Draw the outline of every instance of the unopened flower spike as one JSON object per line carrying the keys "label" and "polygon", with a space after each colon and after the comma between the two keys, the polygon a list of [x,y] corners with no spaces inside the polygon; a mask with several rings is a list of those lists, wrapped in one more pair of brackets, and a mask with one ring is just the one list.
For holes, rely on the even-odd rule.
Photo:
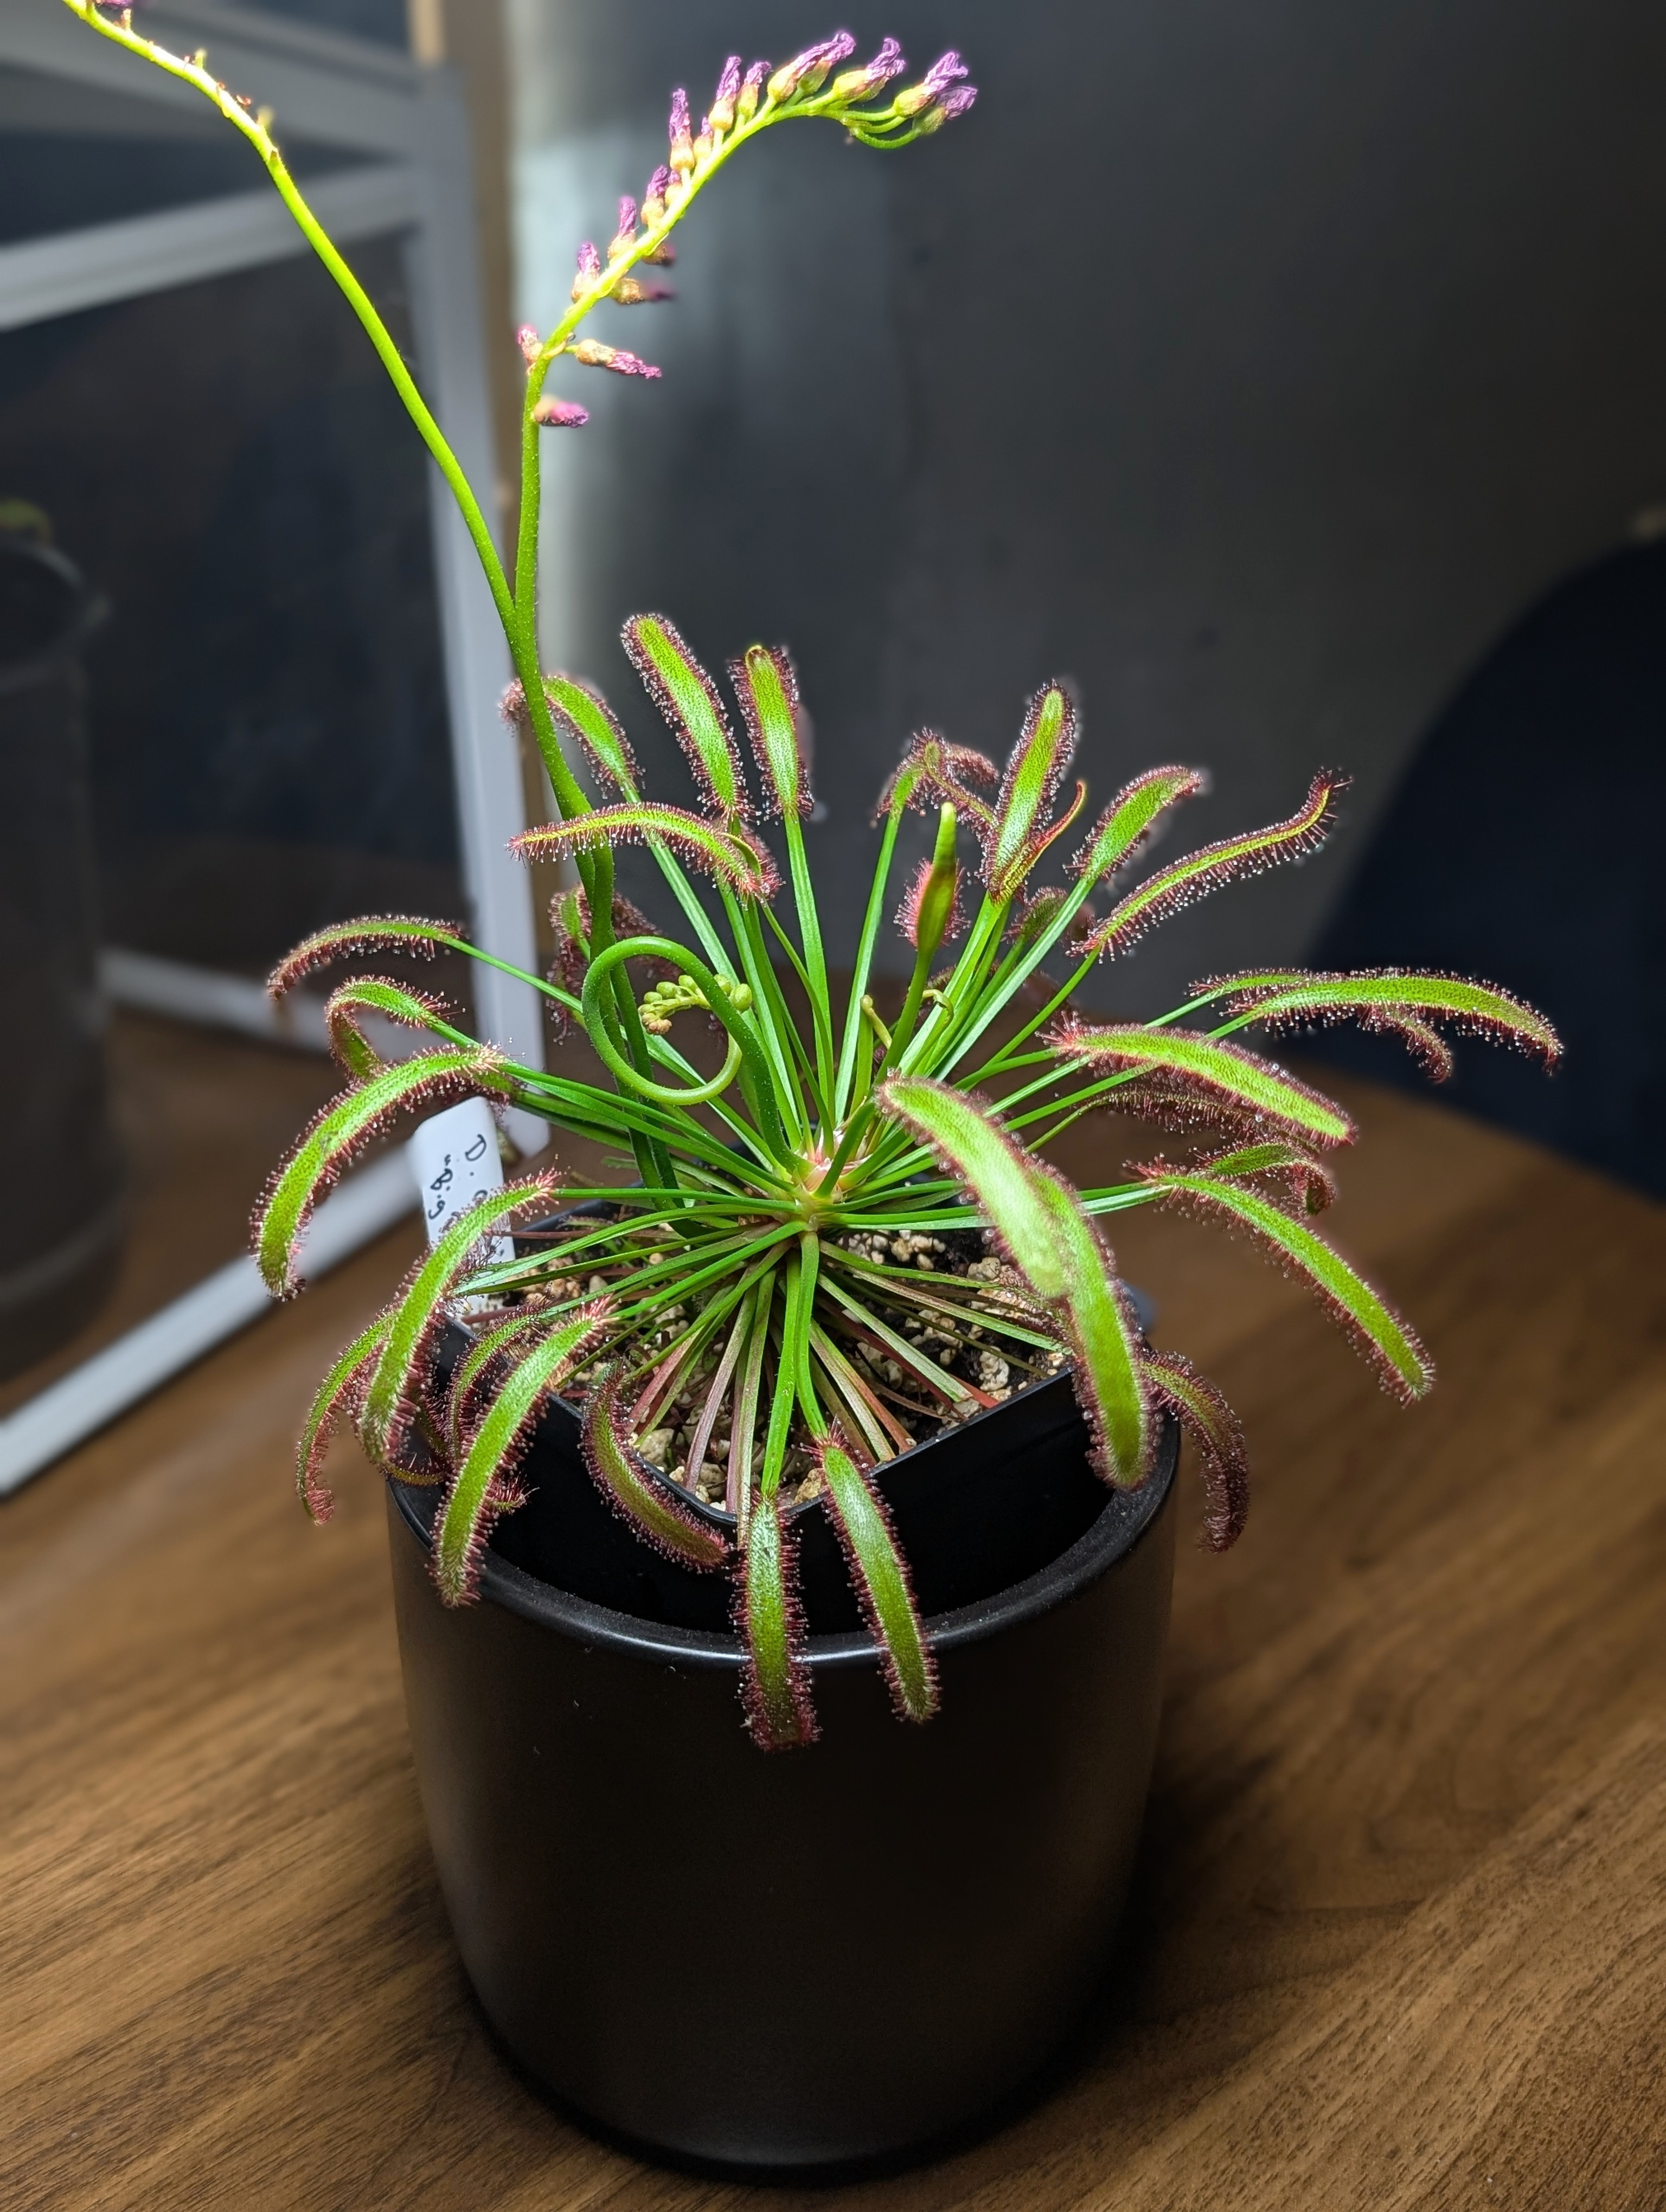
{"label": "unopened flower spike", "polygon": [[538,399],[532,409],[532,419],[542,427],[581,427],[589,421],[588,411],[581,405],[546,395]]}
{"label": "unopened flower spike", "polygon": [[516,331],[516,342],[529,368],[536,359],[542,348],[541,334],[536,327],[530,324],[524,324]]}

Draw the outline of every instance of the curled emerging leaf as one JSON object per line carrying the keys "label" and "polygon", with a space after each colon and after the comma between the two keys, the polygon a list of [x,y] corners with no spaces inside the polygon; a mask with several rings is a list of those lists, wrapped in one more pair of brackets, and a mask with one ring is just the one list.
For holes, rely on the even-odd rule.
{"label": "curled emerging leaf", "polygon": [[986,788],[997,783],[1000,772],[994,763],[976,749],[951,744],[933,730],[919,732],[881,792],[875,819],[909,810],[927,811],[932,804],[952,803],[961,816],[982,826],[992,820],[992,806],[973,787]]}

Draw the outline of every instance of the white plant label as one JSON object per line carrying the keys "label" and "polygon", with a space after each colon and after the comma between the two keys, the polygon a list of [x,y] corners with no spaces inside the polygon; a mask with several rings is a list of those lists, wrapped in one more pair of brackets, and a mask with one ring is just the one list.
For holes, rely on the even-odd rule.
{"label": "white plant label", "polygon": [[[429,1243],[432,1246],[453,1220],[504,1185],[504,1175],[495,1119],[484,1100],[471,1098],[422,1121],[404,1148],[419,1194]],[[489,1259],[494,1263],[514,1257],[514,1237],[506,1233],[492,1238]]]}

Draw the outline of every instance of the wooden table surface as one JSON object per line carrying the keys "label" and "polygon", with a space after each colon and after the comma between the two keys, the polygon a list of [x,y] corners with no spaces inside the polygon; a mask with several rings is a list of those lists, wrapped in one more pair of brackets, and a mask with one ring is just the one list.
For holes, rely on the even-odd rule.
{"label": "wooden table surface", "polygon": [[1183,1547],[1162,1741],[1126,1958],[1063,2076],[1023,2114],[933,2166],[828,2191],[760,2189],[648,2167],[588,2138],[505,2070],[471,2005],[438,1902],[406,1748],[380,1499],[344,1448],[339,1518],[321,1533],[305,1524],[289,1491],[289,1440],[321,1359],[362,1322],[406,1256],[402,1232],[247,1334],[5,1506],[0,1528],[0,2203],[14,2208],[593,2208],[777,2207],[1153,2212],[1485,2207],[1656,2212],[1666,2203],[1666,1220],[1648,1202],[1438,1107],[1341,1085],[1365,1124],[1335,1225],[1420,1325],[1443,1370],[1434,1398],[1408,1414],[1383,1399],[1297,1289],[1203,1227],[1137,1218],[1122,1231],[1123,1265],[1160,1299],[1159,1339],[1190,1348],[1244,1413],[1258,1474],[1249,1534],[1225,1560]]}

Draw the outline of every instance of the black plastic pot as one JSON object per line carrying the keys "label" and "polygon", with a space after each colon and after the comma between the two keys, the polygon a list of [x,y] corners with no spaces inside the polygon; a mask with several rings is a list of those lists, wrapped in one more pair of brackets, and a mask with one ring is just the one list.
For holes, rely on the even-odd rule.
{"label": "black plastic pot", "polygon": [[[491,2022],[526,2069],[581,2113],[646,2148],[738,2167],[805,2167],[892,2154],[975,2122],[1035,2074],[1081,2013],[1108,1958],[1137,1840],[1153,1753],[1172,1569],[1176,1431],[1165,1422],[1154,1474],[1138,1492],[1110,1493],[1086,1466],[1085,1428],[1061,1376],[891,1462],[884,1481],[913,1570],[942,1679],[942,1711],[924,1727],[896,1721],[867,1634],[825,1624],[851,1601],[816,1563],[837,1549],[819,1504],[798,1516],[812,1632],[808,1647],[823,1735],[809,1750],[765,1756],[743,1734],[723,1579],[665,1570],[595,1498],[555,1415],[523,1471],[538,1491],[494,1535],[477,1606],[442,1607],[426,1568],[433,1492],[389,1489],[395,1591],[413,1752],[443,1893],[468,1972]],[[719,1625],[687,1625],[693,1583]],[[625,1577],[625,1608],[589,1594]]]}
{"label": "black plastic pot", "polygon": [[81,646],[103,611],[70,561],[25,537],[0,533],[0,921],[7,951],[0,975],[0,1017],[13,1061],[0,1101],[0,1147],[10,1169],[0,1220],[0,1375],[27,1365],[76,1328],[106,1284],[121,1232],[121,1167],[108,1116],[104,1054],[104,1014],[96,980],[96,925]]}

